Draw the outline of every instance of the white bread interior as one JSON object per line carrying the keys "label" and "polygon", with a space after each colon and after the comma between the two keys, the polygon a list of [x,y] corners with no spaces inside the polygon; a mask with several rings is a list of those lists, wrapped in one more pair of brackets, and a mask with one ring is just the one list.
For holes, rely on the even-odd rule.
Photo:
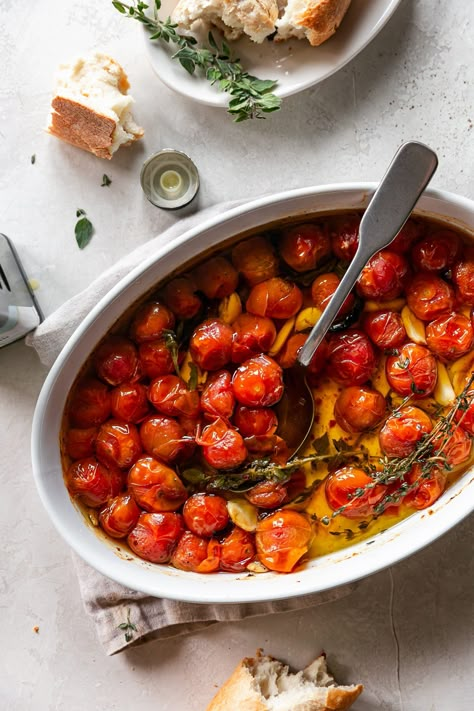
{"label": "white bread interior", "polygon": [[98,51],[89,56],[61,66],[59,71],[55,93],[53,100],[48,131],[63,140],[91,152],[100,157],[110,159],[121,145],[127,145],[142,137],[144,132],[134,121],[131,111],[134,100],[128,93],[129,85],[127,77],[121,66],[113,59]]}
{"label": "white bread interior", "polygon": [[343,19],[349,7],[351,0],[288,0],[285,9],[276,23],[277,33],[274,41],[282,41],[294,37],[298,39],[307,39],[312,46],[319,46],[335,33]]}

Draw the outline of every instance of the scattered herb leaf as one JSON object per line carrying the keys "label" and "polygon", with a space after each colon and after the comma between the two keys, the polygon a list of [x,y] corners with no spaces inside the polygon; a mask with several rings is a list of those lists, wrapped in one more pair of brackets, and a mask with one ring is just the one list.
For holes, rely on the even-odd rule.
{"label": "scattered herb leaf", "polygon": [[112,181],[107,174],[103,174],[101,186],[110,186],[112,182]]}
{"label": "scattered herb leaf", "polygon": [[167,330],[163,330],[162,336],[164,341],[164,345],[169,352],[171,356],[175,370],[176,374],[180,377],[180,372],[178,359],[179,349],[176,333],[172,330],[165,329]]}
{"label": "scattered herb leaf", "polygon": [[81,210],[80,208],[76,210],[76,217],[78,217],[86,215],[86,213],[82,208]]}
{"label": "scattered herb leaf", "polygon": [[118,629],[124,631],[125,635],[125,641],[130,642],[133,638],[133,632],[137,631],[136,625],[131,622],[130,617],[130,608],[128,608],[127,613],[127,621],[122,623],[117,626]]}
{"label": "scattered herb leaf", "polygon": [[36,160],[36,154],[32,154],[31,157],[31,164],[35,164]]}
{"label": "scattered herb leaf", "polygon": [[76,215],[79,219],[75,226],[75,233],[76,241],[78,245],[81,250],[85,248],[89,243],[92,237],[94,230],[93,226],[83,210],[79,209],[76,211]]}
{"label": "scattered herb leaf", "polygon": [[190,363],[190,374],[188,382],[188,390],[193,391],[197,389],[198,381],[198,370],[195,364],[194,363]]}

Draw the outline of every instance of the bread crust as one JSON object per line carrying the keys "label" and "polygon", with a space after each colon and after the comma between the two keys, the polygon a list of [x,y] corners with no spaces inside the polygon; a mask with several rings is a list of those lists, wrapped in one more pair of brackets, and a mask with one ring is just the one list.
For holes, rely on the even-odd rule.
{"label": "bread crust", "polygon": [[112,159],[111,149],[116,122],[109,117],[97,113],[86,106],[75,101],[57,95],[52,102],[51,122],[48,128],[49,133],[75,146],[91,152],[101,158]]}
{"label": "bread crust", "polygon": [[321,0],[316,3],[312,2],[306,11],[297,16],[295,24],[306,29],[306,37],[312,46],[318,46],[327,40],[335,33],[342,21],[350,5],[351,0]]}

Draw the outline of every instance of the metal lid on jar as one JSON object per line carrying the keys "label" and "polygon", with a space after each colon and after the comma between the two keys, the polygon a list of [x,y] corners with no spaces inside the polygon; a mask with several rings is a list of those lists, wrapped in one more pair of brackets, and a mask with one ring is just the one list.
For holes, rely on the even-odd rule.
{"label": "metal lid on jar", "polygon": [[192,160],[183,152],[172,149],[164,149],[149,157],[143,165],[140,177],[141,186],[148,200],[158,207],[166,209],[176,209],[184,206],[191,202],[199,190],[199,175],[196,167]]}

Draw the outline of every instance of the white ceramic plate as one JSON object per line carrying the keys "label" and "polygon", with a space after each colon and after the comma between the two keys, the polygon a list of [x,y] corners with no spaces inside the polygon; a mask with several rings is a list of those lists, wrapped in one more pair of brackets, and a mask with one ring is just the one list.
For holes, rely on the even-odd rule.
{"label": "white ceramic plate", "polygon": [[[279,81],[275,93],[281,97],[289,96],[320,82],[340,69],[361,51],[379,32],[394,12],[402,0],[352,0],[351,5],[340,27],[333,37],[319,47],[311,47],[308,42],[294,39],[279,44],[268,41],[258,45],[245,38],[229,44],[247,72],[262,79],[273,79]],[[202,77],[189,75],[176,60],[171,60],[173,49],[159,42],[149,42],[148,33],[145,29],[145,43],[152,66],[162,81],[174,91],[207,105],[225,107],[228,101],[228,96],[220,92]],[[163,0],[159,17],[166,18],[177,4],[177,0]]]}
{"label": "white ceramic plate", "polygon": [[[290,217],[301,220],[305,215],[366,207],[376,184],[357,183],[295,190],[256,200],[206,221],[167,245],[131,272],[100,301],[74,333],[52,367],[39,396],[33,422],[32,441],[33,472],[42,501],[58,531],[75,551],[100,572],[129,588],[160,597],[203,603],[213,602],[228,603],[279,599],[316,592],[343,585],[373,573],[398,561],[430,543],[470,513],[474,507],[474,468],[467,472],[428,510],[419,511],[381,534],[343,550],[312,560],[303,570],[287,575],[268,573],[253,576],[225,573],[207,575],[185,572],[167,566],[153,565],[137,558],[127,549],[120,549],[120,543],[106,541],[86,524],[83,516],[71,501],[63,480],[59,448],[61,421],[67,395],[80,369],[95,346],[127,308],[165,277],[190,259],[238,234],[263,227],[269,223]],[[418,203],[417,211],[469,228],[474,239],[474,202],[448,193],[427,191]]]}

